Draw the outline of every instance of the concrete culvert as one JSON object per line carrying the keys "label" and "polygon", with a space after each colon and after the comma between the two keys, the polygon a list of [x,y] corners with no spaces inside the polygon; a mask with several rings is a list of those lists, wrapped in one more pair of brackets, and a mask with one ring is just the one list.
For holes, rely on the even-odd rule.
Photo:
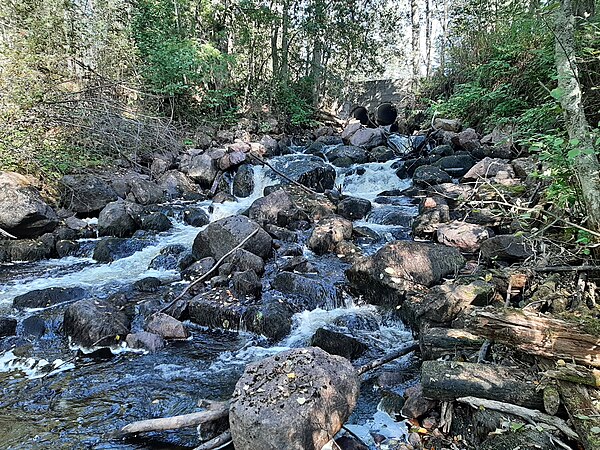
{"label": "concrete culvert", "polygon": [[383,103],[377,107],[376,114],[376,121],[379,126],[386,126],[394,124],[396,121],[398,116],[398,112],[396,106],[391,103]]}
{"label": "concrete culvert", "polygon": [[355,108],[352,114],[354,118],[360,121],[362,125],[368,125],[369,123],[369,116],[368,111],[365,107],[361,106]]}

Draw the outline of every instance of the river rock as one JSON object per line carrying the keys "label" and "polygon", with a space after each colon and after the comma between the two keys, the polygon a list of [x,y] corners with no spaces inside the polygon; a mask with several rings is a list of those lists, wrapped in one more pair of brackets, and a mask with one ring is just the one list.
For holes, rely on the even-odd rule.
{"label": "river rock", "polygon": [[237,197],[244,198],[249,197],[252,193],[254,189],[254,170],[252,165],[248,164],[242,164],[238,169],[234,177],[233,182],[233,194]]}
{"label": "river rock", "polygon": [[440,130],[458,133],[462,128],[462,124],[459,120],[455,119],[451,119],[435,118],[433,125],[434,130]]}
{"label": "river rock", "polygon": [[145,325],[145,330],[149,332],[160,336],[166,339],[186,339],[189,335],[183,323],[176,319],[164,313],[158,312],[148,318]]}
{"label": "river rock", "polygon": [[303,158],[289,161],[279,161],[274,166],[293,180],[318,192],[323,192],[328,189],[332,189],[334,186],[336,175],[335,169],[316,156],[304,156]]}
{"label": "river rock", "polygon": [[162,284],[161,280],[155,277],[146,277],[135,282],[133,286],[136,291],[142,292],[146,292],[150,293],[157,292],[159,288],[160,288]]}
{"label": "river rock", "polygon": [[453,247],[458,247],[462,252],[472,253],[478,251],[483,241],[488,240],[491,236],[491,231],[485,227],[459,221],[455,221],[438,226],[437,232],[437,240],[441,243]]}
{"label": "river rock", "polygon": [[17,320],[12,318],[4,317],[0,317],[0,337],[12,336],[16,335]]}
{"label": "river rock", "polygon": [[531,245],[522,236],[508,235],[499,235],[486,240],[481,245],[481,254],[484,259],[489,260],[500,260],[510,262],[520,261],[532,256],[533,252]]}
{"label": "river rock", "polygon": [[244,296],[249,297],[259,298],[262,292],[262,284],[261,280],[253,270],[247,270],[242,272],[234,272],[231,278],[230,284],[234,295],[240,297]]}
{"label": "river rock", "polygon": [[31,308],[43,308],[71,301],[80,300],[86,295],[86,291],[84,289],[77,287],[70,288],[53,287],[44,289],[31,291],[14,298],[12,306],[18,309]]}
{"label": "river rock", "polygon": [[137,203],[144,205],[156,204],[164,202],[165,199],[165,195],[162,188],[157,184],[151,181],[140,178],[134,178],[129,183],[130,193]]}
{"label": "river rock", "polygon": [[379,146],[370,150],[368,154],[370,162],[386,162],[395,159],[396,157],[394,150],[389,147],[385,146]]}
{"label": "river rock", "polygon": [[[190,251],[189,253],[184,245],[172,244],[163,248],[157,256],[153,258],[148,268],[158,270],[167,270],[182,269],[181,263],[186,259],[186,255],[190,258],[193,258]],[[195,261],[192,259],[192,261],[184,267],[188,266]]]}
{"label": "river rock", "polygon": [[429,238],[442,224],[450,221],[450,212],[449,207],[445,199],[441,197],[436,196],[434,197],[427,197],[421,201],[419,214],[414,220],[412,226],[413,236],[420,238]]}
{"label": "river rock", "polygon": [[318,308],[332,308],[337,306],[339,302],[338,293],[336,288],[333,284],[329,284],[324,280],[318,279],[290,272],[281,272],[276,275],[271,284],[271,288],[285,294],[287,299],[299,307],[311,310]]}
{"label": "river rock", "polygon": [[192,226],[197,227],[201,227],[208,224],[210,221],[209,215],[201,208],[189,207],[184,211],[183,218],[185,223]]}
{"label": "river rock", "polygon": [[346,197],[338,203],[337,207],[337,211],[339,215],[349,220],[359,220],[363,218],[371,211],[372,207],[371,203],[369,200],[356,197]]}
{"label": "river rock", "polygon": [[68,175],[63,177],[60,182],[60,205],[82,215],[88,215],[100,212],[108,203],[116,201],[119,198],[116,192],[107,182],[96,176],[87,174],[81,175]]}
{"label": "river rock", "polygon": [[68,306],[64,313],[63,328],[66,335],[71,337],[74,343],[87,347],[100,345],[104,346],[116,344],[129,333],[129,320],[124,312],[121,311],[106,301],[91,299],[84,299],[72,304]]}
{"label": "river rock", "polygon": [[310,344],[311,346],[318,347],[324,350],[329,354],[341,356],[347,359],[352,360],[356,359],[363,355],[367,350],[367,346],[354,337],[340,332],[321,327],[316,330],[311,339]]}
{"label": "river rock", "polygon": [[224,260],[222,266],[227,264],[231,266],[231,272],[236,271],[244,272],[243,271],[251,270],[260,275],[264,274],[265,268],[264,260],[260,257],[251,252],[244,249],[238,249],[225,259]]}
{"label": "river rock", "polygon": [[67,256],[72,256],[76,255],[80,248],[80,243],[72,240],[58,240],[55,247],[57,254],[59,258],[63,258]]}
{"label": "river rock", "polygon": [[146,239],[124,238],[108,237],[99,241],[94,249],[92,258],[99,262],[107,263],[130,256],[152,243],[152,241]]}
{"label": "river rock", "polygon": [[498,177],[507,178],[514,178],[515,174],[512,166],[508,161],[499,159],[494,159],[487,157],[480,161],[465,174],[463,178],[465,180],[477,180],[483,178],[494,178]]}
{"label": "river rock", "polygon": [[107,204],[102,210],[98,218],[98,230],[99,236],[105,236],[128,237],[132,236],[139,228],[137,221],[134,219],[132,209],[128,203],[123,201],[118,201]]}
{"label": "river rock", "polygon": [[308,248],[319,255],[335,251],[337,245],[343,241],[351,238],[352,234],[352,222],[339,216],[334,216],[320,220],[315,226],[308,240]]}
{"label": "river rock", "polygon": [[172,222],[169,219],[164,213],[156,212],[147,214],[143,214],[140,218],[140,227],[142,230],[160,232],[164,232],[170,230],[173,226]]}
{"label": "river rock", "polygon": [[432,165],[440,168],[449,174],[452,178],[459,178],[465,175],[476,163],[474,158],[467,154],[455,154],[457,155],[445,156],[433,163]]}
{"label": "river rock", "polygon": [[392,168],[397,168],[396,173],[397,176],[402,179],[413,177],[417,169],[420,167],[430,165],[431,161],[429,157],[421,157],[419,158],[409,159],[392,164]]}
{"label": "river rock", "polygon": [[54,230],[58,223],[58,219],[54,210],[44,202],[38,191],[30,185],[28,178],[13,172],[0,172],[0,228],[19,238],[33,238]]}
{"label": "river rock", "polygon": [[334,166],[343,167],[347,167],[353,164],[365,164],[369,159],[367,152],[362,148],[350,145],[341,145],[331,149],[325,153],[327,158]]}
{"label": "river rock", "polygon": [[182,161],[182,169],[187,170],[187,176],[204,188],[210,188],[216,177],[218,172],[217,159],[207,153],[201,153],[188,157],[190,158]]}
{"label": "river rock", "polygon": [[272,247],[272,238],[255,222],[244,216],[238,215],[219,220],[210,224],[202,231],[197,236],[194,241],[192,251],[195,258],[200,259],[210,256],[218,260],[228,252],[238,245],[254,231],[258,230],[257,234],[252,237],[244,246],[243,248],[257,255],[264,259],[271,255]]}
{"label": "river rock", "polygon": [[282,263],[278,265],[279,271],[306,273],[316,272],[316,270],[312,264],[308,261],[306,257],[302,256],[295,256],[288,259],[285,259]]}
{"label": "river rock", "polygon": [[402,416],[411,419],[417,419],[423,416],[436,407],[436,402],[428,399],[424,397],[422,385],[419,382],[418,384],[409,388],[405,392],[406,400],[401,412]]}
{"label": "river rock", "polygon": [[296,206],[291,196],[284,189],[280,189],[264,197],[258,199],[253,202],[248,211],[248,217],[261,225],[271,224],[281,226],[285,226],[296,220],[301,220],[307,217]]}
{"label": "river rock", "polygon": [[368,222],[381,225],[388,225],[405,227],[407,228],[411,226],[413,219],[413,214],[404,207],[389,205],[374,208],[367,217]]}
{"label": "river rock", "polygon": [[216,262],[214,258],[210,257],[207,257],[193,263],[187,267],[182,271],[182,278],[186,280],[190,280],[192,281],[204,275],[210,271]]}
{"label": "river rock", "polygon": [[135,333],[126,335],[126,342],[128,347],[135,349],[142,349],[147,351],[151,353],[155,353],[165,347],[165,342],[163,338],[156,334],[142,331]]}
{"label": "river rock", "polygon": [[177,170],[169,170],[158,179],[158,183],[160,187],[165,193],[167,198],[171,198],[172,199],[182,197],[186,198],[187,197],[199,196],[198,192],[191,182],[184,173],[180,172]]}
{"label": "river rock", "polygon": [[456,147],[461,148],[469,152],[474,152],[481,147],[479,136],[475,130],[471,128],[468,128],[456,134],[452,139],[452,142]]}
{"label": "river rock", "polygon": [[290,350],[249,365],[236,385],[230,406],[230,428],[235,450],[320,450],[341,428],[355,407],[359,392],[359,380],[356,371],[346,359],[331,355],[318,348]]}
{"label": "river rock", "polygon": [[450,176],[446,172],[439,168],[431,165],[424,165],[417,168],[414,173],[413,178],[413,183],[417,186],[425,188],[429,186],[445,183],[451,182],[452,180]]}
{"label": "river rock", "polygon": [[362,147],[368,150],[386,144],[386,138],[384,130],[381,128],[366,128],[362,127],[355,132],[348,140],[349,144],[353,146]]}
{"label": "river rock", "polygon": [[36,261],[37,261],[49,258],[54,254],[54,248],[50,243],[41,240],[23,239],[17,240],[0,240],[0,262]]}
{"label": "river rock", "polygon": [[405,292],[416,284],[430,286],[437,284],[446,276],[456,273],[464,266],[465,260],[457,249],[440,245],[410,241],[396,241],[387,244],[372,256],[364,258],[352,265],[346,272],[352,287],[359,293],[364,295],[366,300],[374,304],[388,304],[395,306],[399,304],[404,300]]}

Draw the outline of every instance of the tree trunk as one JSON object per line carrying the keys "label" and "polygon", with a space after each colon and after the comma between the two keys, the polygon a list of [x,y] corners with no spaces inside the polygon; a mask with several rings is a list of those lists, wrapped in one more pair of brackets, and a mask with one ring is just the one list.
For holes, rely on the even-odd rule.
{"label": "tree trunk", "polygon": [[411,15],[412,35],[411,43],[412,51],[412,69],[413,81],[415,84],[420,74],[420,22],[418,0],[410,0]]}
{"label": "tree trunk", "polygon": [[571,0],[561,0],[561,6],[556,10],[555,51],[555,60],[558,77],[558,93],[565,117],[566,125],[570,140],[579,151],[573,158],[573,168],[580,185],[584,203],[588,214],[588,227],[595,231],[600,231],[600,165],[594,151],[594,141],[592,133],[584,113],[581,88],[578,79],[578,72],[575,57],[575,22]]}
{"label": "tree trunk", "polygon": [[445,72],[446,58],[447,33],[448,25],[448,0],[443,0],[443,12],[441,28],[442,28],[441,32],[440,55],[440,61],[439,72],[442,76]]}
{"label": "tree trunk", "polygon": [[426,75],[428,78],[431,74],[431,44],[432,24],[430,0],[426,0],[425,18],[426,22],[425,48],[426,70]]}

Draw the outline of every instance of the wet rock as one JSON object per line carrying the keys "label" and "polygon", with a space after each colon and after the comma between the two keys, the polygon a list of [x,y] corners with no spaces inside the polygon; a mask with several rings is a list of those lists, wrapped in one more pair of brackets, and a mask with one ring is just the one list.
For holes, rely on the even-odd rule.
{"label": "wet rock", "polygon": [[441,158],[454,155],[454,149],[449,145],[440,145],[431,150],[430,154],[433,156]]}
{"label": "wet rock", "polygon": [[[153,259],[149,265],[149,269],[161,270],[161,269],[165,270],[182,269],[181,264],[186,255],[186,246],[174,244],[173,245],[169,245],[163,248],[157,256],[153,258]],[[191,257],[191,253],[187,251],[187,256]],[[184,267],[186,267],[193,263],[193,260]]]}
{"label": "wet rock", "polygon": [[500,260],[509,262],[513,262],[523,260],[531,256],[533,252],[531,245],[521,236],[509,235],[499,235],[486,240],[481,245],[481,254],[484,259],[489,260]]}
{"label": "wet rock", "polygon": [[248,211],[248,217],[253,220],[262,225],[271,224],[285,227],[294,221],[306,219],[306,215],[301,212],[294,203],[292,198],[285,190],[280,189],[264,197],[258,199],[253,202]]}
{"label": "wet rock", "polygon": [[236,450],[271,450],[294,449],[319,450],[337,433],[349,416],[357,402],[359,390],[359,381],[355,370],[346,359],[330,355],[317,347],[287,351],[248,366],[236,385],[230,408],[230,429]]}
{"label": "wet rock", "polygon": [[182,271],[182,278],[186,280],[194,280],[208,273],[211,268],[215,265],[216,261],[213,257],[206,257],[192,264]]}
{"label": "wet rock", "polygon": [[474,158],[467,154],[457,154],[455,155],[442,157],[432,165],[440,168],[449,174],[452,178],[459,178],[465,175],[476,163]]}
{"label": "wet rock", "polygon": [[363,218],[371,211],[372,207],[370,201],[365,199],[354,197],[345,197],[342,201],[338,203],[337,210],[338,214],[343,217],[349,220],[358,220]]}
{"label": "wet rock", "polygon": [[348,140],[349,144],[353,146],[362,147],[368,150],[385,144],[386,140],[385,133],[383,129],[379,128],[364,128],[364,127],[357,130]]}
{"label": "wet rock", "polygon": [[327,146],[338,145],[343,143],[343,140],[341,136],[329,135],[325,135],[323,136],[319,136],[315,141]]}
{"label": "wet rock", "polygon": [[157,213],[146,214],[142,215],[140,220],[141,222],[141,229],[147,231],[164,232],[169,230],[174,226],[166,215],[162,213],[156,212]]}
{"label": "wet rock", "polygon": [[36,316],[31,316],[24,319],[21,323],[21,335],[25,337],[31,337],[39,339],[45,334],[47,330],[46,323],[43,318]]}
{"label": "wet rock", "polygon": [[368,153],[369,161],[372,162],[386,162],[396,158],[394,151],[390,148],[386,146],[379,146],[374,148]]}
{"label": "wet rock", "polygon": [[94,249],[93,256],[92,256],[96,261],[106,263],[130,256],[152,243],[152,241],[144,239],[124,238],[108,237],[99,241]]}
{"label": "wet rock", "polygon": [[298,241],[298,234],[295,232],[282,227],[279,227],[275,225],[267,224],[264,228],[269,234],[273,238],[285,242],[293,243]]}
{"label": "wet rock", "polygon": [[158,312],[148,318],[145,325],[145,330],[149,332],[160,336],[166,339],[186,339],[189,335],[183,323],[176,319],[166,314]]}
{"label": "wet rock", "polygon": [[434,401],[426,399],[423,395],[423,390],[421,384],[418,384],[406,390],[405,394],[406,400],[401,413],[405,417],[411,419],[417,419],[423,416],[433,409],[434,409],[436,404]]}
{"label": "wet rock", "polygon": [[318,192],[323,192],[327,189],[332,189],[334,186],[336,175],[335,169],[317,157],[313,156],[305,156],[301,159],[276,163],[275,167],[294,180]]}
{"label": "wet rock", "polygon": [[254,170],[252,165],[248,164],[242,164],[238,169],[234,177],[233,182],[233,194],[237,197],[244,198],[249,197],[252,193],[254,189]]}
{"label": "wet rock", "polygon": [[429,157],[423,157],[419,158],[413,159],[408,159],[399,163],[394,163],[391,168],[397,168],[396,173],[397,176],[402,179],[413,177],[417,169],[420,167],[429,165],[431,162]]}
{"label": "wet rock", "polygon": [[346,275],[354,289],[359,293],[364,295],[366,300],[375,304],[390,304],[395,307],[404,300],[406,290],[415,285],[431,286],[440,282],[444,277],[457,272],[464,266],[465,260],[457,249],[440,245],[409,241],[396,241],[386,245],[373,255],[362,259],[354,264],[346,271]]}
{"label": "wet rock", "polygon": [[54,248],[46,242],[38,240],[21,239],[19,240],[0,240],[0,262],[36,261],[50,258],[53,254]]}
{"label": "wet rock", "polygon": [[11,172],[0,172],[0,228],[19,238],[33,238],[54,230],[58,223],[58,218],[54,210],[44,202],[38,191],[29,184],[27,177]]}
{"label": "wet rock", "polygon": [[165,344],[164,339],[159,335],[143,331],[127,335],[126,340],[127,346],[134,349],[142,349],[147,351],[151,353],[155,353],[164,348]]}
{"label": "wet rock", "polygon": [[203,153],[190,156],[188,160],[183,160],[181,165],[184,172],[187,171],[187,176],[192,180],[204,188],[210,188],[218,173],[217,160],[218,159],[207,153]]}
{"label": "wet rock", "polygon": [[210,221],[209,216],[203,209],[199,208],[190,207],[185,209],[183,217],[185,223],[192,226],[197,227],[201,227],[208,224]]}
{"label": "wet rock", "polygon": [[259,142],[262,146],[263,145],[266,151],[265,155],[269,157],[276,156],[280,154],[280,150],[278,141],[269,135],[264,135]]}
{"label": "wet rock", "polygon": [[210,224],[202,231],[197,236],[194,241],[192,251],[195,258],[200,259],[209,256],[219,259],[239,244],[252,233],[256,230],[259,231],[244,246],[245,249],[259,256],[264,259],[270,255],[272,250],[272,238],[255,222],[243,216],[238,215],[219,220]]}
{"label": "wet rock", "polygon": [[494,178],[498,177],[507,178],[514,178],[515,174],[513,168],[508,161],[499,159],[494,159],[487,157],[480,161],[465,174],[463,178],[465,180],[477,180],[483,178]]}
{"label": "wet rock", "polygon": [[303,256],[296,256],[289,259],[284,260],[284,262],[279,265],[279,270],[283,272],[285,271],[290,272],[296,272],[305,273],[316,272],[316,270],[312,264]]}
{"label": "wet rock", "polygon": [[158,291],[162,284],[161,280],[155,277],[147,277],[142,279],[135,282],[133,286],[136,291],[143,292],[147,292],[152,293]]}
{"label": "wet rock", "polygon": [[483,241],[487,240],[491,237],[491,233],[489,229],[485,227],[459,221],[455,221],[438,226],[437,232],[437,238],[440,243],[453,247],[458,247],[462,252],[472,253],[478,251]]}
{"label": "wet rock", "polygon": [[132,213],[132,209],[128,203],[123,201],[118,201],[107,204],[102,210],[98,218],[98,232],[100,236],[105,236],[128,237],[133,235],[139,228],[138,224],[134,218]]}
{"label": "wet rock", "polygon": [[125,314],[106,301],[90,299],[84,299],[72,304],[68,306],[64,313],[63,328],[66,335],[71,337],[74,343],[87,347],[95,346],[99,345],[103,346],[116,344],[119,340],[117,337],[121,338],[127,335],[129,331],[129,320]]}
{"label": "wet rock", "polygon": [[369,448],[354,438],[349,436],[343,436],[336,439],[335,442],[338,449],[343,450],[369,450]]}
{"label": "wet rock", "polygon": [[421,238],[429,238],[443,224],[450,221],[450,212],[449,207],[445,199],[435,196],[437,197],[427,197],[421,201],[419,214],[414,220],[412,226],[413,236]]}
{"label": "wet rock", "polygon": [[[349,145],[342,145],[329,149],[325,154],[328,160],[334,165],[340,167],[347,167],[353,164],[365,164],[369,159],[367,152],[362,148]],[[350,164],[341,163],[341,160],[347,160]]]}
{"label": "wet rock", "polygon": [[13,301],[13,307],[18,309],[31,308],[43,308],[56,305],[58,304],[82,299],[87,294],[84,289],[77,287],[69,288],[54,287],[44,289],[31,291],[19,296],[15,297]]}
{"label": "wet rock", "polygon": [[212,199],[213,203],[215,203],[236,202],[236,198],[232,195],[225,191],[220,191],[215,194]]}
{"label": "wet rock", "polygon": [[406,210],[406,208],[389,205],[378,207],[379,208],[374,208],[367,217],[367,222],[382,225],[389,225],[407,227],[407,228],[411,226],[413,219],[413,214]]}
{"label": "wet rock", "polygon": [[424,165],[417,168],[414,173],[413,178],[413,183],[417,186],[424,188],[430,186],[444,183],[448,183],[452,181],[451,177],[446,172],[439,168],[434,166],[428,165]]}
{"label": "wet rock", "polygon": [[503,434],[490,433],[489,438],[477,447],[481,450],[503,450],[508,449],[531,450],[556,450],[558,446],[552,438],[550,433],[536,429],[532,429],[524,427],[520,430],[507,432]]}
{"label": "wet rock", "polygon": [[433,128],[436,130],[440,130],[453,132],[458,133],[462,129],[462,125],[460,121],[456,119],[448,119],[436,118],[433,123]]}
{"label": "wet rock", "polygon": [[158,183],[160,187],[165,193],[167,197],[172,199],[182,197],[200,196],[192,183],[185,174],[176,170],[169,170],[158,179]]}
{"label": "wet rock", "polygon": [[12,318],[4,317],[0,317],[0,337],[12,336],[16,335],[17,320]]}
{"label": "wet rock", "polygon": [[383,238],[377,232],[367,227],[359,226],[357,227],[353,227],[353,233],[357,239],[369,242],[378,242]]}
{"label": "wet rock", "polygon": [[350,333],[365,331],[369,331],[374,332],[380,329],[377,318],[374,313],[362,310],[358,310],[356,311],[348,312],[336,318],[333,322],[334,325],[348,329]]}
{"label": "wet rock", "polygon": [[341,356],[347,359],[352,360],[356,359],[363,355],[367,350],[367,346],[354,337],[332,330],[325,328],[318,328],[312,337],[310,343],[311,346],[318,347],[324,350],[329,354]]}
{"label": "wet rock", "polygon": [[238,249],[224,260],[222,264],[230,264],[232,268],[232,272],[237,271],[241,272],[250,270],[261,276],[265,270],[265,264],[262,258],[244,249]]}
{"label": "wet rock", "polygon": [[130,193],[137,203],[143,205],[148,205],[162,203],[165,199],[165,195],[162,188],[157,184],[151,181],[140,178],[134,178],[129,183]]}
{"label": "wet rock", "polygon": [[93,175],[83,174],[85,175],[68,175],[63,177],[60,182],[60,190],[61,196],[60,201],[60,205],[77,213],[88,215],[96,213],[103,209],[107,204],[116,201],[118,198],[116,191],[105,181]]}
{"label": "wet rock", "polygon": [[234,294],[239,297],[244,296],[249,297],[259,298],[262,292],[262,284],[261,280],[253,270],[247,270],[242,272],[234,272],[231,279],[231,286]]}
{"label": "wet rock", "polygon": [[271,284],[271,287],[285,295],[288,300],[299,306],[310,310],[318,308],[335,307],[339,302],[337,290],[334,285],[328,285],[323,281],[294,273],[288,272],[281,272],[276,275]]}
{"label": "wet rock", "polygon": [[352,238],[352,223],[346,219],[338,216],[333,216],[321,220],[315,225],[307,244],[309,249],[318,255],[334,252],[337,245],[344,240]]}

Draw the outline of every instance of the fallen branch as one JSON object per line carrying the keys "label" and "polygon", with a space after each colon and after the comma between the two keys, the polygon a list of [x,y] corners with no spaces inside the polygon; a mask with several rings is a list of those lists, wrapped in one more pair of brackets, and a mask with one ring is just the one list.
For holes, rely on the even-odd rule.
{"label": "fallen branch", "polygon": [[126,434],[133,434],[145,432],[173,430],[189,427],[193,427],[201,424],[218,420],[226,417],[229,413],[229,402],[215,402],[210,409],[204,411],[188,414],[170,417],[145,420],[134,422],[125,426],[121,429],[121,433]]}
{"label": "fallen branch", "polygon": [[192,450],[216,450],[230,444],[232,441],[231,432],[228,430],[214,438],[202,444],[194,449]]}
{"label": "fallen branch", "polygon": [[251,238],[257,234],[260,229],[261,228],[257,228],[249,235],[243,240],[235,247],[224,255],[203,275],[199,278],[195,280],[184,289],[176,298],[158,312],[163,313],[174,305],[174,304],[185,296],[189,290],[203,281],[211,274],[222,264],[224,260],[230,256],[237,250],[243,247]]}
{"label": "fallen branch", "polygon": [[0,234],[1,234],[11,239],[17,239],[17,237],[7,232],[1,228],[0,229]]}
{"label": "fallen branch", "polygon": [[358,368],[357,373],[361,375],[369,371],[379,367],[383,365],[401,357],[419,348],[419,343],[416,341],[410,341],[400,346],[398,350],[383,357],[366,364]]}
{"label": "fallen branch", "polygon": [[306,192],[313,195],[319,195],[319,193],[307,187],[295,180],[294,180],[282,172],[275,168],[269,163],[261,158],[251,153],[248,153],[249,156],[253,158],[261,164],[265,165],[278,175],[304,190]]}
{"label": "fallen branch", "polygon": [[467,404],[476,409],[483,408],[498,411],[507,414],[511,414],[522,418],[534,425],[538,422],[544,423],[552,426],[556,428],[571,439],[578,440],[579,438],[578,434],[570,428],[565,421],[557,417],[548,415],[537,410],[527,408],[507,403],[491,400],[482,399],[474,397],[463,397],[457,399],[457,402]]}

